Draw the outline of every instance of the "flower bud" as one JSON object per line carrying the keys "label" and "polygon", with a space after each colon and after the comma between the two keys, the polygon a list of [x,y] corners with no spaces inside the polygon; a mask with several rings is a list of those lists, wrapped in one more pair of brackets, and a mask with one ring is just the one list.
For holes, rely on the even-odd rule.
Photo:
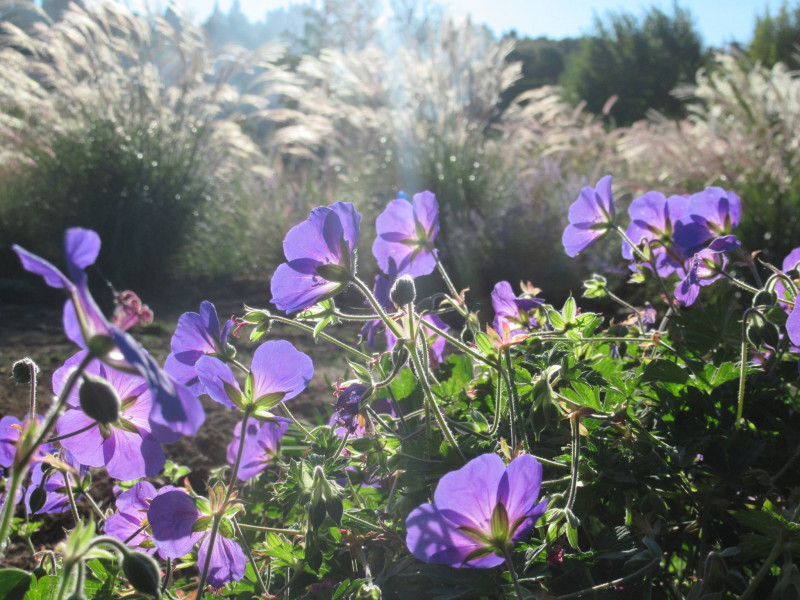
{"label": "flower bud", "polygon": [[39,369],[35,362],[31,359],[27,357],[15,362],[12,367],[11,374],[11,378],[21,384],[29,384],[31,381],[31,373],[33,368],[33,374],[38,374]]}
{"label": "flower bud", "polygon": [[86,415],[101,424],[107,424],[115,422],[119,417],[121,401],[114,387],[107,380],[91,375],[84,375],[79,391],[80,407]]}
{"label": "flower bud", "polygon": [[161,578],[159,566],[153,558],[146,554],[135,551],[130,551],[125,554],[122,563],[123,571],[131,586],[140,592],[156,597],[160,597],[160,582]]}
{"label": "flower bud", "polygon": [[391,289],[390,293],[390,297],[393,303],[398,306],[406,305],[414,302],[416,295],[414,280],[410,275],[403,275],[396,280]]}
{"label": "flower bud", "polygon": [[47,499],[47,495],[46,491],[43,486],[35,488],[31,494],[29,501],[29,509],[31,514],[37,513],[45,504]]}

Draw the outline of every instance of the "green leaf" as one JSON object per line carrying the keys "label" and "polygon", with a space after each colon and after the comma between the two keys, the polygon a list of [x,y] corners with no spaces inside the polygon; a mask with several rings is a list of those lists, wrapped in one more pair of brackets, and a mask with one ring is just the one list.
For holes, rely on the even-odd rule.
{"label": "green leaf", "polygon": [[21,600],[26,594],[31,585],[32,577],[30,573],[20,569],[12,568],[8,568],[0,570],[0,600]]}
{"label": "green leaf", "polygon": [[643,381],[684,384],[689,380],[689,373],[685,369],[673,362],[667,360],[659,359],[651,362],[645,367],[643,375]]}

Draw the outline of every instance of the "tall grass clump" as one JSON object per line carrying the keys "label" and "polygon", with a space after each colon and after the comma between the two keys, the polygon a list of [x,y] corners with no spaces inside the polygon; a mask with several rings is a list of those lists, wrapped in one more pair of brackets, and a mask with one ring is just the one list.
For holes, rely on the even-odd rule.
{"label": "tall grass clump", "polygon": [[[568,106],[554,87],[534,94],[507,110],[502,96],[520,77],[520,64],[507,61],[514,40],[496,41],[486,29],[445,17],[434,27],[390,50],[374,45],[355,53],[324,49],[318,57],[304,57],[297,72],[308,79],[308,89],[298,109],[330,124],[332,131],[320,152],[321,161],[328,166],[335,198],[358,197],[368,200],[364,223],[372,223],[376,209],[402,189],[409,194],[426,189],[435,193],[441,209],[440,252],[458,282],[473,281],[472,293],[486,296],[498,277],[498,266],[508,279],[546,277],[552,266],[543,260],[532,274],[528,263],[522,271],[518,258],[553,254],[560,240],[552,224],[565,209],[576,178],[584,185],[603,168],[595,150],[607,137],[598,120]],[[565,136],[585,139],[585,143],[574,146]],[[568,121],[571,128],[567,134],[562,129]]]}
{"label": "tall grass clump", "polygon": [[[258,212],[251,203],[276,175],[278,151],[270,138],[281,118],[269,101],[276,102],[288,78],[279,64],[285,53],[281,46],[264,47],[255,52],[229,47],[214,55],[202,30],[186,19],[136,15],[114,2],[81,7],[73,4],[58,23],[40,22],[29,33],[3,22],[0,55],[0,215],[2,238],[56,240],[65,226],[81,225],[99,230],[105,242],[107,262],[100,265],[106,275],[130,284],[152,284],[169,275],[213,275],[244,263],[256,238],[238,235]],[[11,273],[14,263],[2,255],[2,272]]]}

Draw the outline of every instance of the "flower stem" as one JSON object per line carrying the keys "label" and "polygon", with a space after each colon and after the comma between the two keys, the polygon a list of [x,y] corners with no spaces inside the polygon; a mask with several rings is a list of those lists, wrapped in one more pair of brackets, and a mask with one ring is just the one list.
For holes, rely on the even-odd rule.
{"label": "flower stem", "polygon": [[36,411],[37,385],[37,377],[38,369],[36,365],[33,361],[29,361],[28,366],[30,373],[30,387],[29,410],[29,414],[31,418],[34,418]]}
{"label": "flower stem", "polygon": [[[318,332],[317,337],[332,343],[363,360],[371,360],[372,357],[345,343],[335,338],[324,332]],[[315,328],[292,319],[287,318],[277,315],[270,314],[269,319],[281,323],[300,329],[313,334]]]}
{"label": "flower stem", "polygon": [[511,553],[508,547],[504,547],[504,555],[505,561],[513,583],[518,600],[524,600],[524,596],[522,590],[515,568],[514,569]]}
{"label": "flower stem", "polygon": [[236,457],[234,462],[226,492],[222,506],[216,510],[213,516],[212,525],[209,535],[209,541],[208,548],[197,589],[195,600],[201,600],[203,596],[207,577],[215,542],[217,537],[222,516],[232,495],[235,488],[239,468],[241,463],[246,437],[247,425],[251,412],[252,406],[247,406],[244,411],[241,423],[241,434]]}
{"label": "flower stem", "polygon": [[69,472],[63,470],[63,475],[65,482],[65,488],[72,514],[76,524],[76,526],[80,524],[80,518],[77,507],[74,495],[72,488],[72,484],[70,478]]}
{"label": "flower stem", "polygon": [[[402,338],[404,333],[401,327],[397,322],[390,318],[366,284],[358,278],[354,276],[352,282],[364,296],[373,308],[382,322],[386,325],[387,329],[393,333],[398,338]],[[370,356],[366,359],[370,360]]]}
{"label": "flower stem", "polygon": [[294,416],[290,410],[287,406],[285,402],[280,402],[279,405],[288,418],[290,418],[293,422],[308,439],[313,439],[314,437]]}
{"label": "flower stem", "polygon": [[247,558],[251,565],[255,574],[258,583],[264,595],[268,594],[268,590],[267,587],[263,581],[260,571],[253,557],[250,546],[243,533],[237,520],[234,517],[232,520],[235,531],[238,538],[245,551]]}
{"label": "flower stem", "polygon": [[572,509],[575,499],[577,491],[578,475],[578,471],[580,455],[580,428],[579,417],[574,414],[570,419],[572,443],[571,475],[569,491],[566,506],[567,509]]}
{"label": "flower stem", "polygon": [[[10,484],[6,489],[6,500],[0,513],[0,560],[4,557],[12,522],[12,517],[16,506],[13,500],[16,496],[17,490],[27,474],[31,458],[52,430],[72,390],[85,368],[94,357],[91,353],[88,353],[77,367],[70,375],[65,384],[58,399],[49,412],[42,428],[34,443],[30,445],[22,456],[15,459],[11,469]],[[35,415],[31,414],[29,419],[36,419]],[[21,437],[20,441],[25,438]]]}
{"label": "flower stem", "polygon": [[280,534],[287,535],[301,535],[304,533],[299,530],[287,529],[253,525],[244,523],[237,523],[237,525],[243,529],[248,529],[270,533]]}
{"label": "flower stem", "polygon": [[745,391],[745,385],[747,361],[747,339],[746,335],[748,318],[752,313],[757,311],[752,307],[745,310],[742,320],[740,356],[741,363],[740,368],[738,395],[737,410],[734,428],[737,433],[740,430],[742,417]]}
{"label": "flower stem", "polygon": [[410,347],[409,352],[411,359],[418,376],[426,401],[426,405],[434,415],[445,438],[449,445],[456,450],[462,460],[466,463],[466,458],[457,443],[436,401],[430,386],[426,373],[423,369],[422,363],[414,347]]}
{"label": "flower stem", "polygon": [[466,307],[456,303],[460,296],[446,271],[437,254],[434,254],[436,261],[437,268],[455,303],[453,305],[456,311],[467,320],[468,315],[468,311]]}

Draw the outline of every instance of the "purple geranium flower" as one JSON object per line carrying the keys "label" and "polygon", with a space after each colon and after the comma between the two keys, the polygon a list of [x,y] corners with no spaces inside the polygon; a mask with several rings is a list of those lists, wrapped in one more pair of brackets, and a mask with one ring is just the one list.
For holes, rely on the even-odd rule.
{"label": "purple geranium flower", "polygon": [[[307,355],[297,350],[290,342],[283,340],[271,340],[258,347],[254,354],[248,378],[251,382],[242,390],[228,365],[216,358],[209,356],[203,356],[196,362],[196,369],[201,382],[212,399],[232,409],[235,405],[242,409],[248,405],[268,404],[270,407],[295,397],[307,387],[313,375],[313,363]],[[230,399],[228,391],[238,395],[235,399]]]}
{"label": "purple geranium flower", "polygon": [[146,481],[139,481],[128,490],[120,494],[116,500],[117,512],[107,518],[104,524],[104,532],[109,535],[121,541],[126,542],[128,546],[152,555],[156,551],[151,536],[147,528],[142,529],[152,500],[156,495],[156,491],[153,485]]}
{"label": "purple geranium flower", "polygon": [[800,247],[799,247],[792,250],[784,259],[782,265],[782,271],[785,273],[793,269],[797,269],[800,262]]}
{"label": "purple geranium flower", "polygon": [[[211,553],[211,558],[207,578],[209,585],[214,588],[219,588],[227,583],[240,580],[244,577],[246,568],[246,557],[240,545],[234,540],[218,535]],[[199,545],[197,556],[197,563],[200,569],[205,563],[210,539],[207,534]]]}
{"label": "purple geranium flower", "polygon": [[674,239],[677,244],[690,252],[704,245],[712,239],[729,233],[738,225],[741,214],[741,201],[738,195],[718,187],[710,187],[705,190],[691,196],[686,213],[675,225]]}
{"label": "purple geranium flower", "polygon": [[[644,242],[660,242],[651,246],[651,251],[655,258],[656,269],[661,277],[666,277],[681,267],[684,257],[683,248],[674,244],[672,237],[675,224],[687,215],[690,196],[684,195],[665,197],[661,192],[651,191],[642,196],[634,199],[628,209],[631,221],[626,232],[627,237],[636,244]],[[633,260],[633,248],[623,240],[622,255],[626,260]]]}
{"label": "purple geranium flower", "polygon": [[709,285],[721,277],[721,273],[728,259],[718,251],[707,248],[695,254],[689,261],[684,279],[678,283],[675,289],[675,295],[682,306],[689,306],[695,302],[699,294],[700,287]]}
{"label": "purple geranium flower", "polygon": [[[420,324],[428,344],[430,353],[431,366],[434,368],[443,362],[446,345],[446,340],[442,337],[427,327],[425,323],[430,323],[439,329],[446,332],[451,328],[437,315],[429,314],[424,314]],[[388,350],[392,350],[397,343],[397,339],[393,333],[387,329],[386,334],[387,344]]]}
{"label": "purple geranium flower", "polygon": [[69,278],[47,261],[16,245],[12,247],[19,257],[25,270],[42,276],[49,286],[65,290],[70,297],[64,307],[64,324],[67,335],[84,349],[90,349],[103,362],[115,368],[138,373],[145,379],[154,399],[150,420],[163,431],[164,439],[172,432],[172,442],[181,435],[194,435],[204,420],[204,412],[198,399],[190,390],[167,376],[139,344],[129,335],[106,319],[97,306],[88,288],[88,280],[84,269],[94,263],[100,250],[100,238],[96,232],[80,228],[70,228],[65,235],[65,251]]}
{"label": "purple geranium flower", "polygon": [[[122,480],[128,480],[155,476],[165,464],[165,456],[158,440],[154,437],[149,420],[153,400],[143,377],[115,370],[93,359],[83,372],[106,380],[113,387],[121,401],[119,418],[114,422],[102,426],[82,411],[80,404],[79,386],[74,386],[67,399],[69,408],[58,420],[57,429],[60,437],[73,432],[80,432],[61,440],[61,444],[73,454],[80,463],[93,467],[105,467],[111,477]],[[61,394],[71,371],[79,365],[86,355],[86,351],[81,351],[70,358],[53,374],[53,390],[56,395]]]}
{"label": "purple geranium flower", "polygon": [[188,365],[194,365],[201,356],[209,355],[224,359],[229,356],[227,337],[234,322],[230,318],[222,328],[215,307],[210,301],[203,301],[200,306],[200,313],[187,312],[180,316],[174,335],[171,340],[172,353],[179,362]]}
{"label": "purple geranium flower", "polygon": [[[210,535],[207,529],[200,527],[198,531],[194,531],[201,517],[208,516],[201,513],[191,496],[183,490],[170,486],[164,486],[151,501],[148,513],[148,520],[151,526],[155,546],[163,556],[171,558],[180,558],[193,550],[199,541],[197,567],[202,569],[209,549]],[[240,579],[244,576],[246,561],[244,553],[236,542],[225,537],[220,533],[216,538],[212,551],[207,580],[214,587],[220,587],[226,583]],[[208,528],[212,520],[208,517]]]}
{"label": "purple geranium flower", "polygon": [[[262,423],[255,421],[248,422],[240,464],[237,476],[240,480],[245,481],[254,477],[267,468],[275,459],[279,455],[280,443],[288,428],[290,421],[288,419],[276,418],[275,420]],[[230,464],[234,464],[241,441],[241,431],[242,423],[238,422],[235,427],[233,441],[227,446],[227,459]]]}
{"label": "purple geranium flower", "polygon": [[542,304],[544,300],[540,298],[528,298],[515,296],[510,283],[506,281],[500,281],[495,285],[491,294],[492,304],[495,314],[493,328],[500,333],[503,329],[503,323],[507,324],[512,334],[537,326],[537,319],[528,313]]}
{"label": "purple geranium flower", "polygon": [[215,307],[210,301],[202,301],[199,313],[187,312],[181,315],[171,341],[171,353],[166,359],[164,370],[198,396],[206,392],[195,370],[195,364],[200,357],[208,355],[226,360],[232,355],[233,349],[228,346],[227,337],[234,323],[230,318],[222,328]]}
{"label": "purple geranium flower", "polygon": [[361,216],[350,203],[337,202],[330,206],[315,208],[307,220],[297,225],[288,232],[283,243],[284,253],[288,262],[279,265],[271,280],[272,301],[278,309],[291,313],[307,308],[342,291],[355,273],[355,254],[359,233]]}
{"label": "purple geranium flower", "polygon": [[398,275],[408,274],[414,277],[430,274],[436,267],[437,253],[433,243],[439,230],[438,205],[435,195],[429,191],[424,191],[413,196],[412,203],[402,196],[392,200],[376,221],[377,237],[373,244],[372,251],[380,267],[385,273],[389,273],[391,260],[397,265]]}
{"label": "purple geranium flower", "polygon": [[410,513],[406,521],[408,548],[415,557],[429,563],[461,567],[489,568],[501,564],[514,543],[524,538],[546,511],[547,500],[537,503],[542,480],[542,467],[534,457],[527,455],[518,456],[506,467],[499,455],[485,454],[470,461],[459,470],[444,475],[438,483],[432,504],[423,504]]}
{"label": "purple geranium flower", "polygon": [[614,201],[611,189],[612,176],[608,174],[598,182],[595,188],[587,186],[582,189],[577,199],[569,208],[569,224],[562,235],[562,243],[568,256],[573,257],[604,235],[613,227],[615,215]]}
{"label": "purple geranium flower", "polygon": [[362,399],[369,389],[368,387],[360,383],[353,383],[345,388],[341,391],[334,407],[334,413],[332,419],[332,425],[339,426],[345,429],[349,435],[353,435],[359,428],[364,431],[366,422],[362,414]]}

